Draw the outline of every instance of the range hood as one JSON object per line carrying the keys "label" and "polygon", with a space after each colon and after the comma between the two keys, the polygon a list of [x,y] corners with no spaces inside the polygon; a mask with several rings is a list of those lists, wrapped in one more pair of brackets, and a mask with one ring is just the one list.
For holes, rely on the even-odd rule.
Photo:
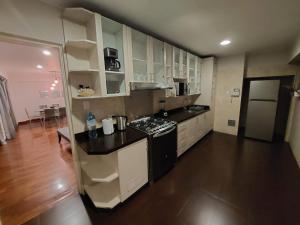
{"label": "range hood", "polygon": [[130,89],[131,91],[144,90],[160,90],[167,89],[171,89],[173,88],[167,85],[167,84],[152,82],[130,82]]}

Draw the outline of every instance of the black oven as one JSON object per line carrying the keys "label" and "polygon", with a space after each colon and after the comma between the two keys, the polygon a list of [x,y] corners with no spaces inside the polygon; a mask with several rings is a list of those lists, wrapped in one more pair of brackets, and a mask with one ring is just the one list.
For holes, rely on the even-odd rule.
{"label": "black oven", "polygon": [[176,124],[153,134],[148,137],[149,152],[148,157],[149,155],[149,176],[150,180],[155,181],[173,167],[176,161],[177,157],[177,128]]}

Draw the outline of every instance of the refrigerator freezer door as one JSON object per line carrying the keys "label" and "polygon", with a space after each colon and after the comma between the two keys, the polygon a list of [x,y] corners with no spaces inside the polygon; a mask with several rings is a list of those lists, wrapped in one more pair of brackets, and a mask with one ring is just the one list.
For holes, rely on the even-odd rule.
{"label": "refrigerator freezer door", "polygon": [[277,101],[278,97],[279,90],[280,84],[280,80],[259,80],[255,81],[251,81],[250,84],[250,88],[249,99],[256,100],[273,100]]}
{"label": "refrigerator freezer door", "polygon": [[267,141],[272,141],[273,139],[273,134],[276,114],[277,108],[277,102],[275,101],[260,101],[250,100],[248,104],[248,108],[246,124],[245,136],[247,137],[264,140]]}

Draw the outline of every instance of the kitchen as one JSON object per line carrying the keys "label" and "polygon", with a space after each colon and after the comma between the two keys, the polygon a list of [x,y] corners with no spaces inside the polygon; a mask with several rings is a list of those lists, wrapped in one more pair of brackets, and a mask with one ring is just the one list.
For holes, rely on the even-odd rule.
{"label": "kitchen", "polygon": [[[147,183],[157,180],[175,166],[176,159],[212,130],[213,126],[214,84],[214,71],[215,61],[213,57],[203,59],[191,53],[176,47],[124,25],[82,8],[66,8],[63,13],[63,19],[66,47],[66,56],[68,68],[68,87],[70,91],[71,119],[75,136],[74,146],[76,157],[81,190],[87,193],[97,208],[113,208],[119,203],[124,201]],[[92,122],[87,133],[86,118],[89,112],[92,117]],[[167,107],[169,98],[176,101],[173,107]],[[97,133],[94,138],[90,133],[98,127]],[[145,111],[144,105],[150,103],[149,111]],[[129,115],[129,128],[125,126],[126,122]],[[122,128],[116,123],[116,119],[123,124]],[[137,108],[136,101],[140,102]],[[102,27],[102,32],[97,29]]]}
{"label": "kitchen", "polygon": [[[206,54],[201,55],[195,51],[162,38],[154,33],[115,20],[95,8],[89,7],[63,7],[58,15],[62,21],[63,35],[60,34],[60,48],[63,58],[65,71],[63,79],[66,96],[66,103],[72,151],[79,192],[96,208],[114,210],[124,208],[135,198],[143,194],[144,190],[154,188],[182,167],[177,165],[182,163],[193,154],[198,154],[195,146],[200,146],[198,151],[204,151],[208,140],[215,140],[215,132],[230,134],[224,138],[224,147],[238,134],[241,104],[243,93],[244,78],[254,76],[256,72],[271,77],[278,75],[299,75],[299,66],[294,65],[282,66],[280,51],[273,53],[280,58],[276,72],[270,70],[273,62],[265,67],[257,66],[255,53],[247,55],[242,53],[220,58]],[[298,78],[294,78],[293,95],[287,128],[286,141],[290,143],[296,156],[298,153],[298,147],[296,127],[297,116],[291,114],[298,109],[297,102]],[[217,44],[226,52],[233,43],[228,39],[219,39]],[[262,52],[263,58],[267,58],[268,52]],[[37,38],[46,39],[41,32]]]}

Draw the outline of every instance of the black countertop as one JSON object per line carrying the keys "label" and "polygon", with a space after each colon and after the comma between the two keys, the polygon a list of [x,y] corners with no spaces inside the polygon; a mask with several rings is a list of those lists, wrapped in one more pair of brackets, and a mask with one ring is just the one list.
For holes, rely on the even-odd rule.
{"label": "black countertop", "polygon": [[117,150],[147,137],[147,135],[141,132],[129,127],[124,131],[117,131],[116,128],[114,133],[110,135],[104,135],[102,129],[97,129],[98,134],[98,138],[96,139],[90,139],[88,136],[88,131],[76,134],[75,135],[75,139],[80,147],[88,154],[91,155],[103,155],[111,153]]}
{"label": "black countertop", "polygon": [[[168,111],[168,116],[166,117],[162,117],[173,121],[174,121],[178,123],[182,122],[189,119],[201,114],[202,114],[210,110],[209,106],[199,106],[203,109],[193,110],[189,110],[189,109],[191,106],[187,107],[184,107],[175,109]],[[159,116],[159,114],[156,114],[156,116]]]}

